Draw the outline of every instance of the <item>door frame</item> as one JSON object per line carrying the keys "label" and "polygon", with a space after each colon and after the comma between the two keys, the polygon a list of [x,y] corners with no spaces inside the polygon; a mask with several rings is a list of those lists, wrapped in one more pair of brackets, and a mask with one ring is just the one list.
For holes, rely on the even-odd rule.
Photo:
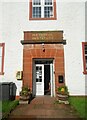
{"label": "door frame", "polygon": [[37,63],[39,64],[43,64],[44,66],[45,62],[49,62],[50,64],[51,67],[52,65],[52,72],[50,68],[50,72],[52,76],[51,77],[51,81],[50,79],[51,83],[51,97],[55,96],[55,76],[54,72],[55,74],[54,69],[54,59],[53,58],[49,58],[45,59],[41,58],[37,59],[38,58],[34,58],[32,64],[33,62],[33,64],[32,68],[33,66],[32,71],[32,79],[33,77],[32,81],[33,85],[32,83],[32,90],[33,96],[36,96],[36,81],[35,83],[36,79],[36,72],[35,67]]}

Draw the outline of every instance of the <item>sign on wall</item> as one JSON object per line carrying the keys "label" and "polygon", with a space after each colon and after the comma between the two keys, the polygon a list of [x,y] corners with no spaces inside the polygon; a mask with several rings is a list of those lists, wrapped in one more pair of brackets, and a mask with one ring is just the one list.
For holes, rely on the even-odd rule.
{"label": "sign on wall", "polygon": [[63,39],[63,31],[24,31],[24,40],[21,40],[21,43],[24,44],[43,44],[41,43],[50,44],[55,44],[53,43],[58,44],[66,44],[66,40]]}
{"label": "sign on wall", "polygon": [[28,31],[24,32],[24,40],[29,40],[33,41],[31,40],[35,41],[39,41],[43,40],[48,41],[59,40],[63,40],[63,31],[35,31],[29,32],[31,31]]}

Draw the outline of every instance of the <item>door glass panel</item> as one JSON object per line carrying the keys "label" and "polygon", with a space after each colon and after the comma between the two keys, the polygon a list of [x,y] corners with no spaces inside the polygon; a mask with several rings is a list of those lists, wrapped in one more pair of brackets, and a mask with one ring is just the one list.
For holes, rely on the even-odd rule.
{"label": "door glass panel", "polygon": [[42,67],[41,66],[37,66],[36,69],[36,82],[42,82]]}

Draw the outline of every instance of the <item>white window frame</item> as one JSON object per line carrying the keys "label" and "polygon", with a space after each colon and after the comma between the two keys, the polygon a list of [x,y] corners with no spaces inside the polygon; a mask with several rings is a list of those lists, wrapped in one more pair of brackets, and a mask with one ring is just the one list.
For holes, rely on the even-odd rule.
{"label": "white window frame", "polygon": [[[32,18],[34,18],[33,15],[33,7],[41,7],[41,18],[50,18],[54,17],[54,4],[53,0],[52,1],[52,5],[45,5],[45,0],[41,0],[41,5],[35,5],[33,4],[33,0],[32,1]],[[44,9],[46,7],[52,7],[53,8],[52,15],[49,17],[43,17],[45,16]]]}

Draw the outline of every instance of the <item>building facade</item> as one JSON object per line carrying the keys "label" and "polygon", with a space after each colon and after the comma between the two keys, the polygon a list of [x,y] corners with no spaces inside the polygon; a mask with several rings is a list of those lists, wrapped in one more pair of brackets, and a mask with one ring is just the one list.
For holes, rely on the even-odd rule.
{"label": "building facade", "polygon": [[67,85],[69,90],[70,95],[85,95],[86,93],[85,89],[86,87],[87,62],[87,45],[86,38],[87,40],[86,31],[87,31],[86,26],[86,20],[87,2],[83,1],[71,2],[66,1],[50,0],[29,0],[21,2],[0,2],[0,10],[1,18],[0,22],[1,26],[0,47],[0,82],[14,82],[17,87],[17,95],[18,97],[22,86],[27,85],[32,91],[33,95],[37,96],[38,95],[45,95],[56,96],[56,88],[63,84]]}

